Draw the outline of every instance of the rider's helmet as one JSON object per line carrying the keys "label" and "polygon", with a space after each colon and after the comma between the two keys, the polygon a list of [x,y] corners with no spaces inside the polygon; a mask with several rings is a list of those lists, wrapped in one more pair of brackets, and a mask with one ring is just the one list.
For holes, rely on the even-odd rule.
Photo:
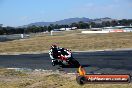
{"label": "rider's helmet", "polygon": [[53,44],[52,46],[51,44],[51,48],[54,53],[58,53],[59,47],[57,45]]}
{"label": "rider's helmet", "polygon": [[51,48],[57,48],[57,45],[53,44],[52,46],[51,44]]}

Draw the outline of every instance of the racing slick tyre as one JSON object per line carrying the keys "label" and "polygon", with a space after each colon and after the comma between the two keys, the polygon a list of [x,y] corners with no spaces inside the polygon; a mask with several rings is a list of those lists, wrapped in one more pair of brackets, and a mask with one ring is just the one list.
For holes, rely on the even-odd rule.
{"label": "racing slick tyre", "polygon": [[52,66],[55,66],[56,65],[55,62],[52,62]]}
{"label": "racing slick tyre", "polygon": [[53,60],[55,61],[52,61],[52,66],[58,65],[57,64],[57,60]]}

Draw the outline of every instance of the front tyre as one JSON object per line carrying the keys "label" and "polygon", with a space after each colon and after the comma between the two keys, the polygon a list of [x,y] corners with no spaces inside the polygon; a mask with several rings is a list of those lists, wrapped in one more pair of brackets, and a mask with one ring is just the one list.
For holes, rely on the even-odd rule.
{"label": "front tyre", "polygon": [[56,60],[52,60],[52,66],[54,66],[58,63],[57,62]]}
{"label": "front tyre", "polygon": [[52,62],[52,66],[55,66],[56,65],[55,62]]}

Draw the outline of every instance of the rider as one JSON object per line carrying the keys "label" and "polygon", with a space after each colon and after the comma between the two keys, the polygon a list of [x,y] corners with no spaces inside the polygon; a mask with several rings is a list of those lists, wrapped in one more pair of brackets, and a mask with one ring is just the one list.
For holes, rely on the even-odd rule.
{"label": "rider", "polygon": [[60,48],[56,45],[52,45],[50,50],[49,53],[50,57],[52,61],[52,65],[54,66],[55,65],[55,61],[60,58],[57,57],[62,56],[63,56],[68,59],[71,57],[71,54],[68,49]]}
{"label": "rider", "polygon": [[49,53],[50,57],[52,61],[52,65],[56,65],[55,64],[54,62],[56,61],[57,58],[58,60],[59,52],[58,54],[59,49],[60,48],[56,46],[58,45],[52,45],[50,50]]}

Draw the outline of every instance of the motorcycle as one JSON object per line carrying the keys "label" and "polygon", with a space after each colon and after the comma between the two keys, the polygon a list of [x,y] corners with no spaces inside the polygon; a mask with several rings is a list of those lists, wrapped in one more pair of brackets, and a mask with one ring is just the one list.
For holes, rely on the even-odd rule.
{"label": "motorcycle", "polygon": [[80,65],[80,63],[76,60],[74,59],[72,55],[70,56],[72,57],[68,58],[62,55],[61,55],[57,57],[59,58],[53,61],[52,60],[52,64],[53,66],[58,65],[61,67],[69,66],[72,67],[79,67]]}

